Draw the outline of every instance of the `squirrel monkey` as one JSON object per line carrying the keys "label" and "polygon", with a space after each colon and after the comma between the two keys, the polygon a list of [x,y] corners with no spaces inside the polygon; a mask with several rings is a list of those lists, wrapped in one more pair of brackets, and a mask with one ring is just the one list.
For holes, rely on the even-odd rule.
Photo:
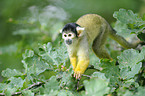
{"label": "squirrel monkey", "polygon": [[112,59],[105,49],[105,42],[108,36],[109,37],[110,37],[116,41],[125,48],[129,49],[130,48],[136,48],[137,46],[137,44],[132,44],[128,42],[122,37],[116,34],[116,32],[108,23],[104,18],[96,14],[86,14],[78,19],[76,22],[77,23],[70,23],[66,24],[62,30],[60,30],[60,33],[62,33],[62,38],[63,38],[68,50],[70,61],[73,67],[74,73],[74,77],[79,78],[80,78],[81,74],[83,74],[88,66],[89,64],[89,49],[91,45],[92,49],[96,55],[97,57],[102,58]]}

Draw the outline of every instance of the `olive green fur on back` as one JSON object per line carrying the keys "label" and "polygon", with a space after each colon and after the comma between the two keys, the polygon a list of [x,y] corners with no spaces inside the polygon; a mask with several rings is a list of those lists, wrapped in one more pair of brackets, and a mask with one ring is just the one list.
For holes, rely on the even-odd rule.
{"label": "olive green fur on back", "polygon": [[85,15],[84,15],[77,20],[76,23],[82,27],[86,28],[85,29],[85,33],[86,31],[89,41],[90,44],[98,35],[102,29],[101,30],[102,26],[105,30],[106,29],[105,26],[106,28],[108,24],[104,18],[96,14],[87,14]]}

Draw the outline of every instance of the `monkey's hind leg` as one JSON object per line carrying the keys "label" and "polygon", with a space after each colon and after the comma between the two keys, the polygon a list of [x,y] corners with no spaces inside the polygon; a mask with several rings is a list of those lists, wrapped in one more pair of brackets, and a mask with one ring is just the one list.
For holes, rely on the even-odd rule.
{"label": "monkey's hind leg", "polygon": [[92,48],[97,57],[101,58],[112,59],[105,48],[104,44],[105,46],[105,42],[107,38],[108,33],[105,31],[101,31],[103,32],[100,32],[99,36],[97,36],[93,42]]}

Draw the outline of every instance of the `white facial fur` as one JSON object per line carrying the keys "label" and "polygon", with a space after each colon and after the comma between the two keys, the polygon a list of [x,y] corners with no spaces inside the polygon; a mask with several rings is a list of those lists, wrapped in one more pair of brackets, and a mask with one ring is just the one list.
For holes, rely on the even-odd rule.
{"label": "white facial fur", "polygon": [[63,33],[62,36],[63,39],[73,39],[75,36],[75,34],[73,33]]}
{"label": "white facial fur", "polygon": [[74,39],[76,36],[74,33],[70,32],[63,32],[62,37],[67,45],[72,45],[74,41]]}
{"label": "white facial fur", "polygon": [[79,37],[79,38],[77,38],[76,38],[76,34],[75,33],[70,31],[64,31],[63,33],[61,29],[60,32],[61,34],[62,32],[62,37],[64,40],[67,46],[68,45],[72,45],[77,44],[77,43],[79,39],[81,37],[83,36],[84,32],[82,32],[86,29],[81,27],[76,27],[77,35],[77,37]]}

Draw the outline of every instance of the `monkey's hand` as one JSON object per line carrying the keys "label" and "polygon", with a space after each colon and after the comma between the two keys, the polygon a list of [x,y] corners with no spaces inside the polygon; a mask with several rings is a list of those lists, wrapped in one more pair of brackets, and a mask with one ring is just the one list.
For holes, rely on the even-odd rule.
{"label": "monkey's hand", "polygon": [[76,79],[80,79],[81,77],[81,72],[80,71],[76,71],[75,73],[74,71],[74,76]]}
{"label": "monkey's hand", "polygon": [[79,60],[77,65],[74,71],[74,77],[77,79],[81,78],[81,74],[83,74],[87,68],[89,64],[89,60]]}

